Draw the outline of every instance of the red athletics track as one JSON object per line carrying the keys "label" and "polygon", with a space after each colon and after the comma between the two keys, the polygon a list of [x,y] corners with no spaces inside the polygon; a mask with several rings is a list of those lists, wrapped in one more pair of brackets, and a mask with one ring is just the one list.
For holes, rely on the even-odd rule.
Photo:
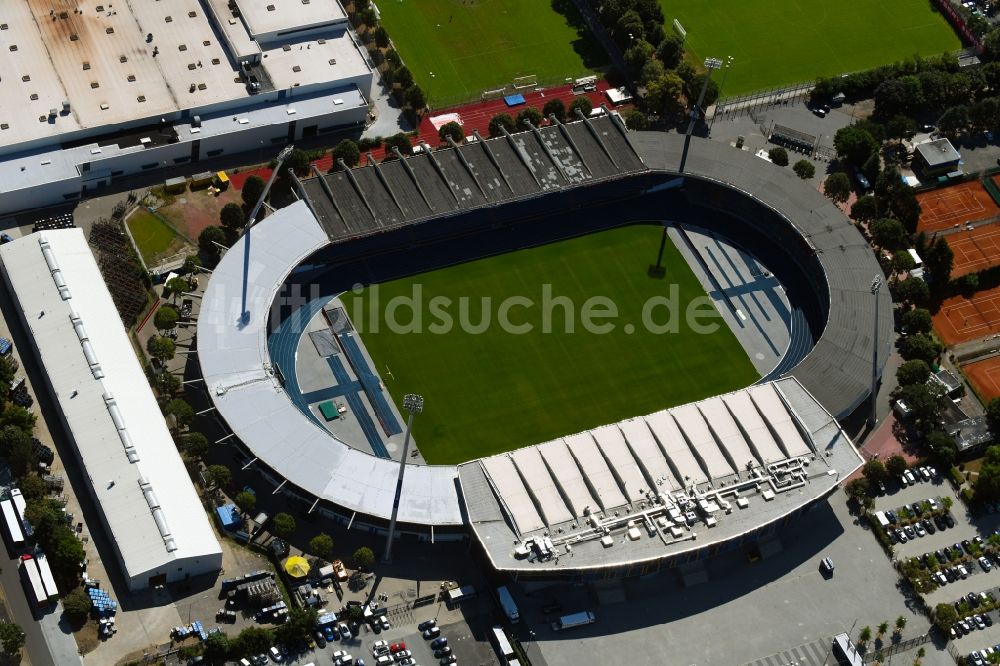
{"label": "red athletics track", "polygon": [[928,234],[957,226],[964,223],[988,219],[1000,213],[1000,209],[979,181],[971,181],[916,194],[922,212],[918,221],[917,230]]}

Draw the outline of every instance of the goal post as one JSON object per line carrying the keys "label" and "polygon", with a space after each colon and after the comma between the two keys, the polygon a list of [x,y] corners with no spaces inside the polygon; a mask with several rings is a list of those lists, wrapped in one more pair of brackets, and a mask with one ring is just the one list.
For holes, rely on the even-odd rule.
{"label": "goal post", "polygon": [[673,19],[673,26],[675,30],[681,38],[686,40],[687,35],[686,31],[678,19]]}
{"label": "goal post", "polygon": [[514,78],[511,85],[515,90],[532,87],[536,87],[538,83],[537,75],[528,75]]}

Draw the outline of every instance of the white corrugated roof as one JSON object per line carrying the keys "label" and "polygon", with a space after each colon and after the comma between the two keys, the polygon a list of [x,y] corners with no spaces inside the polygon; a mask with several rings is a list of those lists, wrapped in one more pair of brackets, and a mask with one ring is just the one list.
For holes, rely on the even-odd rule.
{"label": "white corrugated roof", "polygon": [[578,517],[584,515],[585,508],[596,509],[596,501],[590,492],[576,463],[568,450],[562,439],[550,441],[537,447],[543,457],[552,475],[566,500],[573,515]]}
{"label": "white corrugated roof", "polygon": [[667,462],[663,452],[643,418],[633,418],[619,423],[618,425],[636,459],[646,472],[646,476],[656,483],[662,483],[667,486],[666,490],[675,490],[681,487]]}
{"label": "white corrugated roof", "polygon": [[742,429],[747,435],[751,444],[755,449],[762,462],[766,464],[784,460],[787,456],[782,452],[747,392],[741,391],[722,396],[723,400]]}
{"label": "white corrugated roof", "polygon": [[632,455],[621,431],[617,425],[608,425],[597,428],[591,432],[606,459],[614,462],[614,473],[621,486],[622,491],[629,501],[639,501],[650,488],[649,484]]}
{"label": "white corrugated roof", "polygon": [[514,451],[510,454],[529,491],[532,495],[544,521],[550,525],[571,520],[575,517],[562,498],[554,480],[546,468],[538,447],[529,447]]}
{"label": "white corrugated roof", "polygon": [[675,408],[672,412],[678,425],[684,433],[689,444],[689,449],[695,452],[696,457],[701,458],[708,470],[709,478],[717,478],[731,474],[735,471],[729,463],[709,429],[697,405],[690,404]]}
{"label": "white corrugated roof", "polygon": [[812,451],[802,437],[791,416],[772,383],[750,387],[749,391],[752,399],[777,435],[779,442],[791,457],[806,455]]}
{"label": "white corrugated roof", "polygon": [[545,523],[539,515],[532,499],[511,459],[505,455],[499,455],[481,460],[484,469],[495,489],[496,493],[513,520],[517,530],[522,533],[533,531],[544,527]]}
{"label": "white corrugated roof", "polygon": [[678,481],[685,487],[707,481],[708,477],[693,454],[669,411],[664,410],[644,417],[660,445],[664,448],[671,463],[677,470],[681,477]]}
{"label": "white corrugated roof", "polygon": [[[603,455],[594,440],[593,432],[585,432],[564,438],[566,445],[582,470],[590,486],[596,494],[596,498],[603,510],[610,509],[627,503],[616,479]],[[624,466],[628,465],[628,457],[620,459],[620,463]],[[612,458],[616,465],[619,461]],[[630,468],[635,469],[634,464]]]}
{"label": "white corrugated roof", "polygon": [[[304,491],[348,510],[387,519],[391,514],[399,463],[352,448],[309,419],[293,403],[270,372],[267,319],[274,298],[289,272],[311,254],[330,241],[304,202],[297,202],[268,216],[251,230],[247,308],[251,314],[249,324],[239,325],[245,236],[228,251],[213,273],[201,305],[198,323],[198,355],[202,372],[218,412],[253,455]],[[457,467],[409,465],[405,474],[398,520],[418,524],[454,525],[463,524],[456,481]]]}
{"label": "white corrugated roof", "polygon": [[[81,229],[70,229],[33,234],[0,247],[0,256],[49,380],[81,458],[86,478],[90,479],[130,579],[158,569],[163,571],[176,558],[220,557],[222,552],[168,429]],[[161,530],[154,519],[157,514],[165,528]],[[120,436],[120,426],[128,435]]]}
{"label": "white corrugated roof", "polygon": [[730,462],[738,471],[747,469],[748,462],[756,466],[761,464],[748,444],[725,404],[719,396],[702,401],[696,405],[726,454]]}

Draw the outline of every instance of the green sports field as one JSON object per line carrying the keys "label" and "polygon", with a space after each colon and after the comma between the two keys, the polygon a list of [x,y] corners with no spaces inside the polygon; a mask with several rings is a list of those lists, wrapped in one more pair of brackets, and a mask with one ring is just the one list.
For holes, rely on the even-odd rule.
{"label": "green sports field", "polygon": [[128,217],[127,223],[130,232],[138,248],[147,267],[153,267],[159,261],[180,251],[186,244],[186,240],[168,224],[152,213],[141,207]]}
{"label": "green sports field", "polygon": [[434,106],[478,99],[483,90],[501,87],[519,76],[536,75],[542,81],[562,81],[567,77],[580,77],[607,63],[607,57],[590,34],[581,27],[582,21],[569,0],[558,1],[559,14],[548,0],[381,0],[377,3],[382,20],[403,60]]}
{"label": "green sports field", "polygon": [[[687,47],[701,60],[707,57],[734,57],[734,64],[726,79],[724,96],[866,69],[919,55],[931,55],[961,49],[960,41],[943,16],[933,9],[930,0],[710,0],[661,0],[668,31],[674,19],[679,19],[687,33]],[[722,72],[716,72],[715,79],[721,82]]]}
{"label": "green sports field", "polygon": [[[414,436],[429,463],[455,463],[536,443],[749,385],[759,377],[745,352],[721,318],[678,251],[668,241],[665,256],[667,279],[657,281],[646,276],[647,265],[655,258],[662,232],[655,226],[632,226],[459,265],[388,283],[374,287],[357,296],[346,296],[348,310],[392,397],[400,404],[404,393],[421,393],[425,398],[424,412],[415,421]],[[680,323],[678,332],[656,333],[643,324],[642,309],[652,298],[668,296],[675,284]],[[617,308],[618,317],[594,322],[614,325],[611,333],[585,332],[582,315],[584,304],[592,296],[608,296]],[[393,333],[386,323],[413,324],[414,318],[403,308],[392,313],[391,299],[412,294],[416,284],[421,289],[420,332]],[[684,308],[698,296],[708,316],[703,322],[718,324],[713,332],[698,333],[685,323]],[[533,326],[530,332],[508,332],[498,323],[504,299],[515,296],[530,299],[531,306],[520,302],[508,311],[511,324]],[[576,313],[573,333],[567,333],[565,306],[546,307],[542,288],[551,284],[550,304],[559,296],[568,297]],[[490,324],[477,334],[460,325],[462,297],[469,297],[465,320],[476,325],[487,311]],[[456,323],[448,333],[432,333],[431,326],[443,322],[442,310]],[[659,326],[668,322],[667,307],[652,310],[652,321]],[[436,310],[434,297],[450,297],[451,303]],[[543,332],[546,309],[551,312],[549,333]],[[371,312],[378,312],[378,331],[371,328]],[[492,299],[485,308],[481,298]]]}

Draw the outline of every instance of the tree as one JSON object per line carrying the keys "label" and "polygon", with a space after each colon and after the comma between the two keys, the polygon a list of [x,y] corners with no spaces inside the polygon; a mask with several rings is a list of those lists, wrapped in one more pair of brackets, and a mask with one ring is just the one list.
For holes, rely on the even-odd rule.
{"label": "tree", "polygon": [[223,229],[227,230],[232,233],[234,233],[243,228],[246,222],[245,215],[241,206],[235,203],[229,203],[224,206],[220,212],[220,223]]}
{"label": "tree", "polygon": [[6,426],[12,426],[21,430],[22,432],[30,434],[34,429],[37,418],[34,413],[25,408],[15,404],[7,404],[4,408],[0,419],[0,423]]}
{"label": "tree", "polygon": [[851,207],[850,212],[850,217],[854,220],[860,222],[870,222],[878,217],[877,202],[874,196],[867,194],[858,198]]}
{"label": "tree", "polygon": [[906,230],[898,220],[888,218],[884,218],[872,222],[869,227],[874,243],[882,248],[891,250],[903,248],[907,244],[908,236]]}
{"label": "tree", "polygon": [[164,371],[156,374],[153,380],[153,385],[157,390],[161,396],[169,397],[174,394],[180,389],[181,381],[177,376],[172,373]]}
{"label": "tree", "polygon": [[[663,116],[675,116],[683,111],[683,106],[681,101],[684,91],[684,81],[674,72],[668,71],[661,77],[647,84],[647,93],[645,101],[648,110],[655,114]],[[590,111],[586,111],[584,115],[588,115]]]}
{"label": "tree", "polygon": [[877,149],[878,145],[875,139],[868,130],[859,128],[855,124],[839,129],[834,136],[834,143],[838,157],[850,165],[861,167]]}
{"label": "tree", "polygon": [[858,478],[851,481],[846,485],[845,490],[848,496],[860,502],[867,494],[870,486],[868,480],[865,478]]}
{"label": "tree", "polygon": [[893,476],[898,476],[904,473],[907,468],[906,460],[901,455],[895,454],[888,458],[885,463],[886,469],[889,474]]}
{"label": "tree", "polygon": [[907,272],[913,269],[916,265],[912,256],[909,252],[902,250],[898,250],[892,256],[891,266],[893,273],[900,273]]}
{"label": "tree", "polygon": [[154,316],[154,327],[160,331],[167,331],[175,328],[179,318],[179,314],[176,309],[168,305],[162,305],[156,312]]}
{"label": "tree", "polygon": [[226,633],[221,631],[210,633],[204,643],[204,657],[211,662],[220,662],[228,656],[231,648],[231,641]]}
{"label": "tree", "polygon": [[868,626],[866,626],[861,629],[859,636],[859,641],[862,643],[866,643],[870,641],[872,637],[872,629]]}
{"label": "tree", "polygon": [[624,60],[627,67],[634,73],[638,73],[643,67],[653,57],[655,50],[653,45],[642,39],[634,41],[632,46],[627,49],[624,54]]}
{"label": "tree", "polygon": [[589,116],[593,108],[591,101],[586,96],[580,96],[573,100],[568,107],[568,115],[570,119],[576,119],[576,111],[578,108],[585,117]]}
{"label": "tree", "polygon": [[193,409],[189,403],[182,399],[177,398],[169,401],[164,410],[165,415],[173,416],[179,429],[186,429],[192,424],[195,415]]}
{"label": "tree", "polygon": [[946,239],[942,236],[930,243],[923,254],[924,265],[931,282],[938,288],[942,288],[949,283],[953,263],[954,255]]}
{"label": "tree", "polygon": [[8,622],[0,622],[0,644],[6,654],[13,655],[18,655],[25,642],[25,634],[18,624]]}
{"label": "tree", "polygon": [[352,560],[356,568],[363,571],[370,571],[375,562],[375,556],[371,549],[367,547],[360,547],[353,552]]}
{"label": "tree", "polygon": [[387,156],[394,156],[392,148],[397,148],[404,157],[412,153],[412,146],[410,138],[407,134],[401,132],[384,139],[384,145],[386,150]]}
{"label": "tree", "polygon": [[218,260],[221,255],[221,249],[218,245],[224,245],[226,238],[225,233],[221,227],[216,225],[212,225],[205,228],[200,234],[198,238],[198,243],[199,249],[202,255],[213,263]]}
{"label": "tree", "polygon": [[287,156],[282,165],[283,173],[286,174],[291,172],[301,177],[309,175],[311,168],[311,163],[308,153],[300,149],[293,149]]}
{"label": "tree", "polygon": [[863,470],[863,475],[869,482],[870,486],[875,485],[886,480],[887,476],[887,472],[883,463],[877,459],[872,459],[865,463]]}
{"label": "tree", "polygon": [[439,130],[439,137],[442,142],[447,142],[448,137],[450,137],[457,143],[461,144],[464,139],[464,131],[462,125],[454,121],[451,121],[442,126]]}
{"label": "tree", "polygon": [[165,284],[163,296],[167,298],[168,294],[176,304],[176,297],[191,290],[193,286],[191,279],[185,276],[180,276],[169,279]]}
{"label": "tree", "polygon": [[685,89],[685,93],[689,101],[689,105],[693,107],[701,94],[703,87],[705,92],[702,102],[701,109],[706,109],[717,101],[720,93],[719,85],[714,80],[709,77],[708,73],[699,73],[689,80],[686,80]]}
{"label": "tree", "polygon": [[282,512],[275,515],[271,522],[270,531],[278,537],[286,540],[292,536],[296,529],[296,521],[292,515]]}
{"label": "tree", "polygon": [[338,160],[343,160],[347,166],[352,168],[358,165],[360,161],[361,155],[360,149],[356,143],[349,139],[343,139],[332,149],[331,154],[335,162]]}
{"label": "tree", "polygon": [[516,125],[519,130],[529,130],[528,124],[529,122],[536,127],[538,127],[543,118],[542,113],[533,107],[526,107],[519,112],[516,118]]}
{"label": "tree", "polygon": [[912,137],[916,130],[916,124],[914,120],[908,116],[899,114],[894,116],[888,121],[886,130],[888,137],[896,139],[902,139]]}
{"label": "tree", "polygon": [[243,629],[231,643],[230,652],[232,656],[241,655],[245,656],[267,653],[274,640],[272,631],[262,627],[250,626]]}
{"label": "tree", "polygon": [[31,440],[30,430],[26,431],[18,426],[7,424],[0,431],[0,455],[6,459],[15,478],[22,478],[36,465],[37,461],[35,457]]}
{"label": "tree", "polygon": [[656,54],[659,59],[667,69],[673,69],[680,63],[683,57],[684,49],[684,40],[677,34],[667,36],[658,46]]}
{"label": "tree", "polygon": [[964,132],[970,124],[970,120],[969,107],[963,104],[951,107],[945,110],[938,120],[938,129],[943,133],[950,136],[955,136]]}
{"label": "tree", "polygon": [[256,504],[256,495],[248,491],[241,491],[235,496],[233,500],[237,507],[243,512],[247,514],[253,512]]}
{"label": "tree", "polygon": [[309,552],[321,559],[328,559],[332,553],[333,549],[333,541],[331,537],[325,533],[321,533],[311,539],[309,543]]}
{"label": "tree", "polygon": [[895,285],[893,290],[896,299],[904,303],[908,303],[916,305],[922,305],[927,303],[930,297],[930,291],[928,285],[923,279],[915,277],[910,277]]}
{"label": "tree", "polygon": [[191,432],[184,435],[181,442],[183,452],[190,457],[197,460],[201,459],[208,454],[210,447],[209,441],[205,435],[200,432]]}
{"label": "tree", "polygon": [[175,354],[175,343],[169,338],[158,336],[151,336],[147,342],[147,350],[151,357],[160,361],[165,362],[174,358]]}
{"label": "tree", "polygon": [[828,176],[824,183],[824,194],[837,204],[847,202],[851,192],[851,184],[847,175],[842,172],[837,172]]}
{"label": "tree", "polygon": [[36,500],[44,498],[47,494],[47,489],[44,482],[37,474],[29,474],[22,477],[19,481],[19,487],[25,500]]}
{"label": "tree", "polygon": [[543,107],[543,113],[546,117],[553,115],[560,121],[564,120],[566,116],[566,107],[562,100],[558,98],[552,98],[547,101]]}
{"label": "tree", "polygon": [[229,468],[224,465],[215,464],[208,467],[205,472],[205,476],[206,480],[210,485],[218,488],[222,488],[228,486],[232,478],[232,474]]}
{"label": "tree", "polygon": [[265,189],[266,185],[266,180],[255,174],[248,177],[244,183],[241,193],[241,198],[247,209],[252,209],[257,203]]}
{"label": "tree", "polygon": [[954,440],[952,436],[942,430],[933,430],[926,435],[925,440],[927,446],[930,450],[932,455],[942,467],[950,468],[953,464],[957,454]]}
{"label": "tree", "polygon": [[84,620],[89,614],[92,607],[92,602],[90,598],[82,588],[75,588],[62,599],[63,608],[67,616],[76,621]]}
{"label": "tree", "polygon": [[901,323],[905,333],[910,334],[916,333],[927,334],[932,330],[932,317],[930,312],[924,308],[915,308],[905,312],[901,318]]}
{"label": "tree", "polygon": [[637,109],[632,109],[627,111],[622,115],[628,129],[635,131],[640,131],[645,130],[648,126],[648,120],[645,113]]}
{"label": "tree", "polygon": [[941,345],[928,335],[918,333],[903,337],[899,345],[900,353],[904,359],[909,360],[919,359],[931,366],[941,352]]}
{"label": "tree", "polygon": [[388,47],[390,40],[388,32],[381,24],[374,32],[374,40],[377,47],[382,48]]}
{"label": "tree", "polygon": [[513,118],[507,113],[498,113],[492,117],[488,125],[488,129],[490,137],[499,137],[504,135],[502,129],[506,129],[508,133],[515,131],[515,123]]}
{"label": "tree", "polygon": [[789,160],[787,151],[782,147],[778,146],[770,149],[768,152],[768,157],[775,165],[784,167],[788,165]]}
{"label": "tree", "polygon": [[897,370],[896,374],[897,380],[900,386],[906,386],[914,384],[922,384],[926,382],[930,376],[931,370],[927,362],[918,358],[903,363]]}
{"label": "tree", "polygon": [[405,102],[415,111],[420,112],[425,108],[427,104],[426,96],[423,90],[419,86],[414,84],[406,88],[404,95]]}
{"label": "tree", "polygon": [[312,631],[316,627],[318,618],[318,611],[314,608],[303,609],[299,608],[291,608],[285,621],[275,629],[275,640],[286,645],[291,645],[303,639],[308,638]]}
{"label": "tree", "polygon": [[649,59],[642,67],[637,77],[639,82],[644,86],[664,75],[668,71],[659,60],[653,59]]}
{"label": "tree", "polygon": [[910,410],[912,420],[919,434],[927,434],[937,427],[942,407],[941,399],[943,395],[938,387],[924,384],[902,387],[899,392],[899,396],[906,404]]}
{"label": "tree", "polygon": [[815,173],[815,167],[813,163],[806,159],[801,159],[794,164],[792,168],[795,174],[801,179],[808,180],[814,177]]}
{"label": "tree", "polygon": [[986,420],[994,440],[1000,440],[1000,398],[993,398],[987,405],[985,411]]}
{"label": "tree", "polygon": [[882,621],[878,626],[878,636],[882,636],[886,634],[889,628],[889,621]]}
{"label": "tree", "polygon": [[957,611],[952,603],[940,603],[935,608],[934,612],[935,624],[946,632],[959,619]]}

